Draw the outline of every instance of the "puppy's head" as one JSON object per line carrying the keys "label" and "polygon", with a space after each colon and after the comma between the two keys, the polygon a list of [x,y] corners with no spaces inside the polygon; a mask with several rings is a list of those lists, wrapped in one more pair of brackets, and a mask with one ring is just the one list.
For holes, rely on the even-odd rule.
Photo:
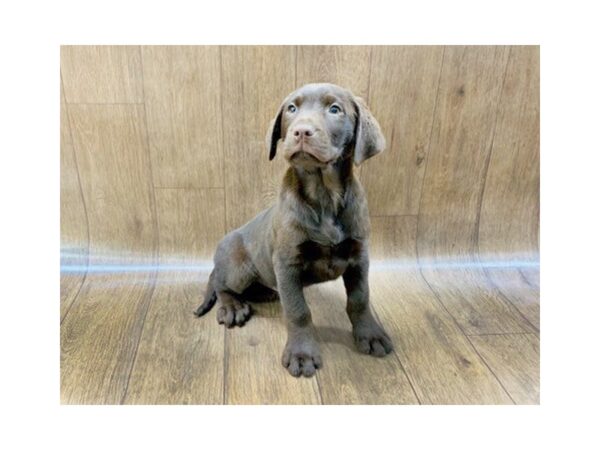
{"label": "puppy's head", "polygon": [[356,165],[384,150],[385,140],[381,132],[379,125],[361,98],[355,96],[349,91],[336,85],[323,83],[324,84],[308,84],[290,94],[284,101],[267,134],[267,145],[269,149],[269,160],[273,159],[279,147],[290,164],[306,168],[323,167],[336,161],[341,158],[352,157]]}

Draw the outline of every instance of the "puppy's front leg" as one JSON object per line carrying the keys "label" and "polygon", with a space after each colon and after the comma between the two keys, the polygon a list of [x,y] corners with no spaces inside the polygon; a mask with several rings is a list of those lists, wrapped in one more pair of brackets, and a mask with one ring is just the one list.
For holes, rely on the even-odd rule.
{"label": "puppy's front leg", "polygon": [[368,257],[365,254],[359,261],[349,266],[343,274],[343,278],[347,294],[347,312],[353,327],[353,334],[355,342],[359,351],[376,356],[384,356],[392,351],[393,347],[390,338],[384,330],[377,322],[373,316],[369,306],[368,265],[369,267]]}
{"label": "puppy's front leg", "polygon": [[300,270],[296,267],[287,265],[284,261],[276,256],[274,266],[278,290],[285,316],[288,334],[287,342],[282,355],[282,365],[286,367],[290,374],[296,377],[303,375],[307,377],[313,376],[316,370],[322,366],[322,361],[311,318],[311,314],[304,297],[300,276]]}

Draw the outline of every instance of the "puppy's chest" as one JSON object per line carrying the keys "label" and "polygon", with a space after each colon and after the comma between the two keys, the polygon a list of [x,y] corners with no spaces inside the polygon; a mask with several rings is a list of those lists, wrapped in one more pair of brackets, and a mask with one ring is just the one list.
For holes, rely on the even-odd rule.
{"label": "puppy's chest", "polygon": [[302,280],[304,285],[306,285],[335,279],[342,275],[348,266],[359,258],[359,255],[362,248],[362,242],[356,239],[348,237],[337,243],[324,244],[310,240],[306,240],[298,246],[300,262],[302,266]]}

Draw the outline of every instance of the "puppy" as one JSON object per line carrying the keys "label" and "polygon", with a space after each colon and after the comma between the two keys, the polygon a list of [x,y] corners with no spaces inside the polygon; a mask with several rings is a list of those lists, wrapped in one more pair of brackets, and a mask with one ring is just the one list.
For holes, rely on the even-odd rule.
{"label": "puppy", "polygon": [[250,318],[251,310],[244,294],[260,285],[277,291],[283,307],[288,333],[281,364],[294,376],[312,376],[323,364],[311,319],[311,314],[303,294],[303,287],[316,283],[332,280],[342,275],[347,294],[347,313],[352,324],[354,340],[359,351],[376,356],[384,356],[392,351],[391,340],[374,318],[369,306],[368,257],[369,216],[364,190],[353,174],[353,167],[384,150],[385,141],[378,124],[362,100],[344,88],[331,84],[308,84],[293,92],[284,101],[266,136],[270,161],[280,149],[289,165],[276,203],[246,224],[226,235],[218,245],[204,301],[195,314],[201,316],[210,310],[217,300],[221,303],[217,313],[218,322],[228,327],[241,326]]}

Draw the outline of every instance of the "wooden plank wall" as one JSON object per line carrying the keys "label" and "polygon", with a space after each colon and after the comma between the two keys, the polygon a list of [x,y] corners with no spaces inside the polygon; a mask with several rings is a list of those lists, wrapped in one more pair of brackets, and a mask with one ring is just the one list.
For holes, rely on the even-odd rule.
{"label": "wooden plank wall", "polygon": [[[136,189],[145,189],[146,202],[162,189],[174,189],[181,198],[196,190],[221,190],[224,200],[220,208],[228,231],[242,224],[273,200],[285,164],[280,160],[268,163],[264,146],[265,132],[283,97],[295,87],[309,82],[324,81],[341,84],[366,99],[382,126],[389,145],[385,153],[362,166],[360,176],[367,191],[372,216],[419,216],[421,250],[431,256],[450,253],[470,256],[478,246],[485,253],[537,254],[539,155],[538,109],[539,57],[538,47],[357,47],[353,46],[249,47],[63,47],[61,62],[61,109],[69,109],[70,124],[64,111],[61,130],[63,195],[63,242],[81,244],[82,221],[71,220],[85,205],[79,185],[99,190],[92,177],[100,175],[94,166],[102,155],[81,150],[93,133],[106,144],[122,126],[137,134],[136,146],[124,141],[120,156],[136,167]],[[204,239],[210,234],[206,229],[193,230]],[[208,245],[201,256],[210,258],[213,246]],[[71,136],[81,140],[79,147],[72,148]],[[127,207],[127,197],[119,198],[119,207]],[[103,244],[119,244],[110,235]],[[116,224],[113,217],[104,216],[104,222]],[[113,189],[125,188],[106,179]]]}
{"label": "wooden plank wall", "polygon": [[[63,261],[82,265],[108,263],[116,256],[142,258],[151,264],[177,257],[179,262],[210,258],[222,234],[241,225],[273,201],[285,164],[281,157],[269,163],[264,135],[284,96],[303,83],[323,81],[344,85],[365,99],[381,124],[388,143],[386,152],[361,166],[359,174],[367,192],[373,224],[373,257],[414,262],[407,289],[425,295],[426,303],[408,298],[405,304],[381,308],[380,316],[415,318],[438,339],[457,342],[461,357],[438,350],[439,364],[454,366],[458,374],[456,396],[443,398],[415,390],[422,402],[462,402],[461,389],[474,381],[492,385],[485,370],[479,370],[477,351],[492,365],[502,358],[501,348],[530,348],[539,331],[539,271],[519,262],[537,263],[539,226],[539,47],[251,46],[162,47],[148,46],[65,46],[61,50],[61,237]],[[96,392],[65,390],[63,401],[103,398],[107,403],[149,401],[143,392],[175,392],[164,379],[189,380],[179,403],[222,403],[221,392],[206,388],[223,382],[223,365],[198,361],[198,346],[215,361],[221,361],[228,348],[242,349],[248,330],[227,340],[215,322],[208,339],[196,341],[192,323],[181,319],[182,311],[168,299],[184,298],[190,311],[201,294],[154,271],[126,275],[140,281],[126,284],[127,303],[115,298],[113,288],[89,272],[64,277],[61,286],[62,386],[77,386],[80,379],[91,379]],[[406,373],[421,386],[437,383],[431,372],[409,362],[425,358],[409,345],[418,335],[405,334],[410,327],[392,319],[405,346]],[[287,377],[281,370],[280,391],[268,393],[268,386],[254,386],[255,391],[296,402],[313,402],[318,394],[314,380],[303,380],[302,389],[285,389]],[[161,336],[176,335],[183,355],[156,348]],[[114,321],[83,321],[97,313],[99,304],[110,304]],[[229,364],[240,364],[240,370],[228,370],[229,377],[260,369],[242,357]],[[95,371],[85,356],[91,354],[104,361],[107,373]],[[492,387],[487,398],[505,403],[507,394]],[[403,387],[407,381],[393,370],[398,361],[390,360],[389,372]],[[209,385],[185,375],[202,372]],[[490,262],[508,265],[504,270],[490,270]],[[164,375],[150,378],[148,366]],[[384,279],[377,289],[386,296]],[[237,393],[231,390],[229,401],[235,402]],[[507,335],[494,343],[494,334]]]}

